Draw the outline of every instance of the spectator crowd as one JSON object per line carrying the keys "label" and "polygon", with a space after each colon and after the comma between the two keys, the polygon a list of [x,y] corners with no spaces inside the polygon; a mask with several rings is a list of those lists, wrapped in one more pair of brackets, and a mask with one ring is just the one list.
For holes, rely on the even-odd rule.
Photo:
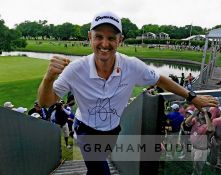
{"label": "spectator crowd", "polygon": [[203,174],[203,168],[205,164],[210,166],[215,169],[221,169],[221,107],[215,107],[203,108],[203,111],[198,111],[193,105],[188,103],[185,101],[174,101],[176,102],[167,103],[165,114],[162,118],[161,128],[162,128],[161,133],[165,134],[163,145],[171,147],[172,143],[178,145],[181,149],[174,150],[164,147],[165,153],[165,158],[168,160],[180,160],[193,161],[193,175],[199,175]]}
{"label": "spectator crowd", "polygon": [[[162,148],[165,152],[165,159],[168,160],[193,161],[193,175],[201,175],[203,172],[203,168],[205,164],[206,164],[217,170],[221,170],[221,106],[217,107],[203,108],[203,111],[199,111],[195,106],[190,103],[186,101],[176,101],[170,102],[166,101],[165,104],[165,115],[161,119],[161,129],[160,133],[164,134],[164,139],[162,143]],[[181,78],[171,74],[169,77],[177,83],[184,87],[190,91],[193,90],[192,85],[194,78],[190,72],[186,78],[182,72]],[[148,93],[152,95],[163,92],[163,90],[152,86],[147,89]],[[178,146],[182,149],[175,150],[171,148],[173,144],[175,144],[174,149]]]}
{"label": "spectator crowd", "polygon": [[73,124],[75,116],[72,108],[75,104],[75,100],[73,95],[69,93],[67,97],[67,101],[65,104],[65,100],[61,100],[53,105],[47,109],[40,106],[38,102],[39,101],[35,101],[32,109],[28,110],[27,108],[21,107],[17,107],[17,108],[9,101],[4,103],[3,106],[8,109],[21,113],[26,114],[29,116],[47,121],[51,122],[60,126],[61,130],[62,130],[65,142],[67,148],[71,148],[71,145],[68,144],[68,140],[69,136],[73,138],[74,131],[73,128]]}

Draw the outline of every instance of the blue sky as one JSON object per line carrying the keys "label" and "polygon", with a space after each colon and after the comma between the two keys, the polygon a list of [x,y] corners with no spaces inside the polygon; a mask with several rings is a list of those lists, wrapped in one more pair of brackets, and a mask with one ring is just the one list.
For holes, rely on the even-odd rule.
{"label": "blue sky", "polygon": [[81,25],[89,22],[96,13],[103,11],[112,11],[121,17],[128,18],[140,28],[145,24],[173,25],[182,26],[191,24],[203,27],[210,28],[215,26],[221,24],[221,0],[104,0],[33,0],[0,0],[0,12],[1,18],[5,20],[6,25],[11,28],[17,23],[23,22],[26,20],[35,21],[42,20],[46,20],[50,23],[56,24],[61,24],[65,22],[69,22]]}

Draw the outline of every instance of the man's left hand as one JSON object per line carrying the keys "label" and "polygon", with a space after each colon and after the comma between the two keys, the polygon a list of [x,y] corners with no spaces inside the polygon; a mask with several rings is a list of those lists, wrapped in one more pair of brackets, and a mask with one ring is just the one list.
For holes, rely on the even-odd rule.
{"label": "man's left hand", "polygon": [[205,107],[218,107],[218,102],[215,98],[215,97],[208,95],[197,95],[192,101],[193,105],[200,111],[202,111],[202,108]]}

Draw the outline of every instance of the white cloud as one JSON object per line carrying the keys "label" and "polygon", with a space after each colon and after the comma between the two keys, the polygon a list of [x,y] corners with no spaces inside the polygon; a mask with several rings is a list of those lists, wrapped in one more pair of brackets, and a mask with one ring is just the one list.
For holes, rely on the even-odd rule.
{"label": "white cloud", "polygon": [[112,11],[122,17],[128,18],[140,28],[142,25],[147,24],[173,25],[182,26],[190,24],[197,25],[208,28],[216,25],[221,24],[221,0],[135,0],[111,0],[107,1],[99,0],[32,0],[0,0],[0,10],[1,18],[4,19],[6,23],[9,27],[13,27],[14,24],[22,22],[26,20],[46,20],[50,23],[59,24],[66,22],[69,22],[81,25],[90,22],[94,14],[98,13],[98,12],[107,10]]}

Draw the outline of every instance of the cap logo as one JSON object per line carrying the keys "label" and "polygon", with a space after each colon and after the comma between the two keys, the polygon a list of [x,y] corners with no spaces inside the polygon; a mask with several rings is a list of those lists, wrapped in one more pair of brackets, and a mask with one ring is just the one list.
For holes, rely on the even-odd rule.
{"label": "cap logo", "polygon": [[100,20],[104,19],[104,18],[113,20],[118,23],[119,23],[119,20],[111,16],[97,16],[95,20],[97,22]]}

